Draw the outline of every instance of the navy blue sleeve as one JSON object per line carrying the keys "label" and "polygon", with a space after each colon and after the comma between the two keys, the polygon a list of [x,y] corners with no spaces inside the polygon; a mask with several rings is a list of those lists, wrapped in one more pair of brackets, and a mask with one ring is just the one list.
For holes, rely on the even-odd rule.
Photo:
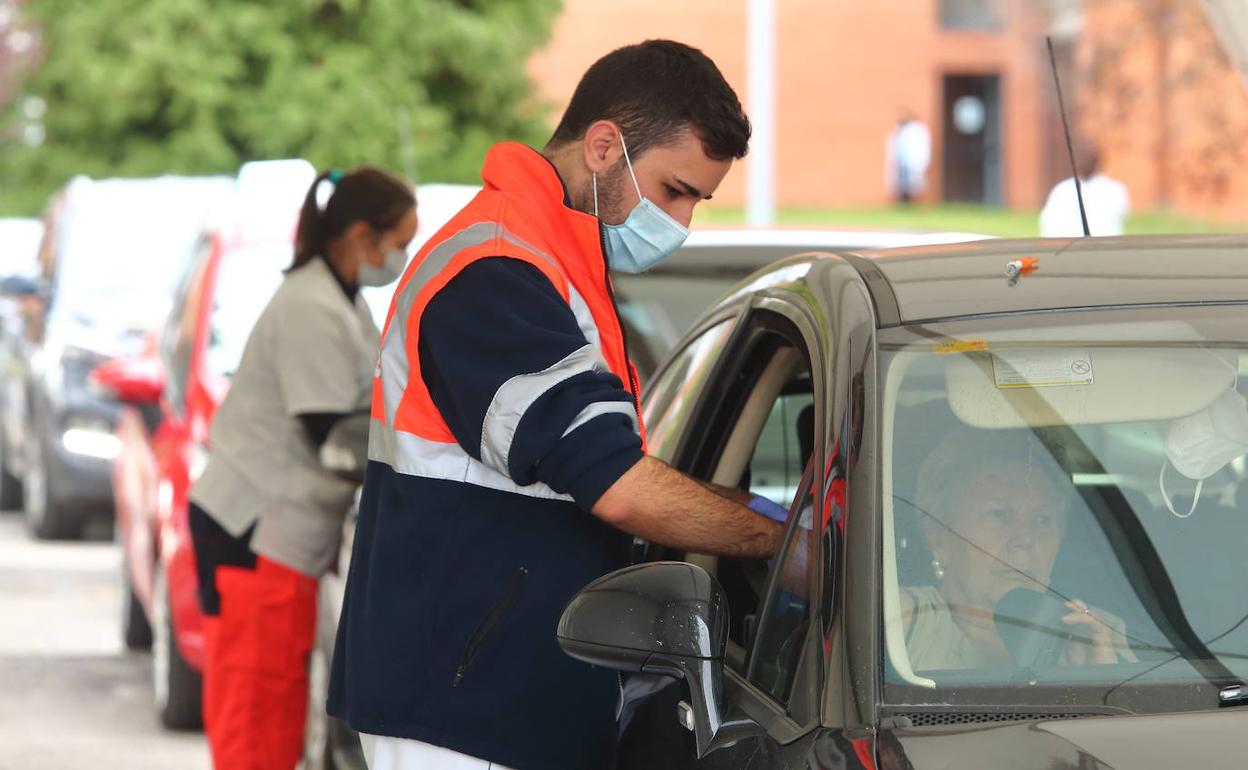
{"label": "navy blue sleeve", "polygon": [[642,457],[631,392],[602,364],[598,351],[588,343],[570,307],[540,270],[523,261],[501,257],[478,260],[465,268],[431,299],[420,319],[418,350],[422,375],[432,399],[461,447],[474,457],[522,485],[544,482],[557,492],[570,494],[580,507],[589,510],[605,490]]}
{"label": "navy blue sleeve", "polygon": [[326,441],[333,427],[342,419],[349,415],[345,413],[312,412],[299,414],[298,417],[310,441],[315,449],[319,449]]}

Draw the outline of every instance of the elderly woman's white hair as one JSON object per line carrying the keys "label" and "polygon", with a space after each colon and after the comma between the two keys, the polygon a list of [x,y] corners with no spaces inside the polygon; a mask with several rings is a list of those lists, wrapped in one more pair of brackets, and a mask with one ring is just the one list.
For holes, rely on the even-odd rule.
{"label": "elderly woman's white hair", "polygon": [[1018,476],[1020,485],[1030,485],[1037,474],[1059,490],[1070,484],[1070,476],[1062,467],[1065,458],[1055,458],[1052,452],[1031,430],[1019,429],[982,430],[959,425],[944,435],[919,465],[916,502],[923,511],[943,523],[950,524],[954,502],[967,480],[986,468],[1008,465],[1024,468],[1025,472]]}

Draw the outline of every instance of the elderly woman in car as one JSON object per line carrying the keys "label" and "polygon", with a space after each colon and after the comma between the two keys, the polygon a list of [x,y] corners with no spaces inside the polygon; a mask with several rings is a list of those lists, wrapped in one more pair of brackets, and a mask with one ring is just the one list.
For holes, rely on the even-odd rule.
{"label": "elderly woman in car", "polygon": [[917,506],[922,529],[933,556],[931,563],[932,584],[902,587],[901,608],[911,666],[917,670],[972,668],[1010,663],[1012,658],[994,618],[1003,597],[1015,588],[1030,589],[1036,602],[1061,602],[1050,628],[1036,631],[1065,639],[1059,662],[1066,664],[1103,664],[1135,659],[1126,643],[1123,621],[1074,597],[1059,596],[1051,588],[1052,569],[1067,525],[1070,480],[1030,431],[976,431],[960,427],[943,438],[919,466]]}

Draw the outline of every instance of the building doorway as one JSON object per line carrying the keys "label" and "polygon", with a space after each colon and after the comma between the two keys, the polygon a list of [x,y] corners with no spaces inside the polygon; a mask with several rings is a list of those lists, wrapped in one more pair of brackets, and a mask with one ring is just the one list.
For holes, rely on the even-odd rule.
{"label": "building doorway", "polygon": [[942,84],[943,108],[942,188],[944,200],[998,205],[1002,204],[1002,189],[1000,147],[1000,91],[998,75],[944,75]]}

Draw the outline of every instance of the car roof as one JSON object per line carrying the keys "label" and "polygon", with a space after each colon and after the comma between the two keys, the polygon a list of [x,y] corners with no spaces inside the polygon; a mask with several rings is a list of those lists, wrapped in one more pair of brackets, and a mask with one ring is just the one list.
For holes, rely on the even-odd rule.
{"label": "car roof", "polygon": [[[892,323],[913,323],[965,316],[1124,305],[1149,305],[1248,302],[1248,235],[1137,236],[1063,239],[987,240],[950,246],[927,246],[843,254],[865,272],[877,267],[879,275],[864,275],[879,306],[885,308],[894,300],[879,296],[891,289],[899,317]],[[1012,282],[1005,273],[1009,262],[1029,257],[1035,258],[1036,270]],[[882,313],[880,325],[891,325]]]}
{"label": "car roof", "polygon": [[990,238],[986,235],[972,233],[869,230],[791,229],[699,229],[693,231],[680,250],[652,270],[656,274],[692,274],[699,275],[724,274],[744,277],[777,260],[797,253],[888,248],[908,246],[955,243]]}

